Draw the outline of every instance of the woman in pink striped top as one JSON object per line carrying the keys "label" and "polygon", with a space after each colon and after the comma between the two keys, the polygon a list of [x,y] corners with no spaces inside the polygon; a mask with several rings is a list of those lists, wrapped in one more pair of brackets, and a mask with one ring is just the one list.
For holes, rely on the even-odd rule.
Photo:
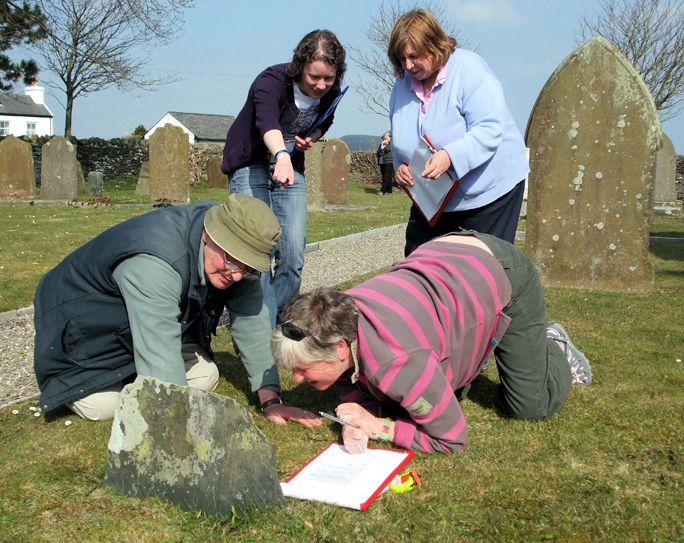
{"label": "woman in pink striped top", "polygon": [[501,383],[497,400],[506,415],[526,419],[543,419],[561,409],[572,383],[588,385],[591,381],[591,367],[582,353],[575,348],[560,325],[547,322],[543,288],[531,260],[510,244],[489,235],[472,233],[451,234],[426,243],[386,273],[369,280],[343,293],[324,288],[297,296],[286,308],[270,342],[278,366],[292,370],[296,382],[308,381],[315,389],[324,390],[335,384],[342,403],[335,409],[339,417],[352,424],[342,427],[345,447],[352,453],[364,452],[369,439],[388,440],[401,447],[428,452],[458,452],[467,445],[468,434],[460,400],[474,379],[479,375],[493,350]]}

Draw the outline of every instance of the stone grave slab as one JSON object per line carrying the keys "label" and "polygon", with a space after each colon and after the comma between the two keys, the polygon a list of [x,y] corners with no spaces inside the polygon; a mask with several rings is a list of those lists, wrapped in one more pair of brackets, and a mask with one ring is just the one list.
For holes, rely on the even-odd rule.
{"label": "stone grave slab", "polygon": [[0,198],[14,199],[31,198],[35,196],[36,183],[31,145],[11,135],[0,141]]}
{"label": "stone grave slab", "polygon": [[41,199],[50,200],[76,200],[78,193],[78,178],[76,152],[75,146],[65,138],[60,136],[56,136],[42,146],[41,177]]}
{"label": "stone grave slab", "polygon": [[189,164],[190,145],[188,136],[180,127],[167,124],[157,130],[150,136],[149,151],[150,178],[149,191],[151,202],[189,203],[190,163]]}
{"label": "stone grave slab", "polygon": [[221,167],[223,160],[221,156],[214,155],[208,158],[206,164],[207,185],[211,188],[227,188],[228,184],[228,177],[221,171]]}

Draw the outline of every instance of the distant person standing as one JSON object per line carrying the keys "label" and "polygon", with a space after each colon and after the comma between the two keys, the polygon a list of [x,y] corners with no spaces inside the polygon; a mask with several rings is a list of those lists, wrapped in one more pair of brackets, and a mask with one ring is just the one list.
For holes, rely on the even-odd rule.
{"label": "distant person standing", "polygon": [[334,115],[327,116],[312,132],[311,129],[326,112],[340,92],[340,85],[346,69],[345,51],[333,33],[327,30],[315,30],[304,36],[295,49],[291,62],[268,67],[256,77],[249,90],[245,104],[227,133],[222,170],[229,178],[229,191],[251,195],[265,202],[275,214],[281,226],[282,234],[275,248],[273,272],[263,273],[261,279],[265,302],[269,310],[272,326],[275,326],[279,312],[299,290],[306,242],[307,210],[307,195],[304,174],[304,154],[331,126]]}
{"label": "distant person standing", "polygon": [[388,131],[383,134],[381,142],[376,153],[378,163],[380,167],[382,180],[380,195],[392,193],[392,188],[394,181],[394,173],[391,138],[391,133]]}
{"label": "distant person standing", "polygon": [[523,139],[506,105],[501,84],[484,60],[475,53],[458,48],[456,40],[448,36],[429,12],[419,9],[405,13],[399,18],[390,35],[388,55],[397,77],[390,99],[395,179],[400,187],[414,184],[408,164],[423,135],[427,135],[438,151],[427,162],[422,176],[435,180],[447,172],[460,181],[460,188],[456,190],[436,223],[431,227],[416,207],[412,206],[406,232],[405,255],[409,254],[421,244],[438,236],[465,228],[493,235],[510,243],[514,242],[524,191],[524,180],[529,170]]}

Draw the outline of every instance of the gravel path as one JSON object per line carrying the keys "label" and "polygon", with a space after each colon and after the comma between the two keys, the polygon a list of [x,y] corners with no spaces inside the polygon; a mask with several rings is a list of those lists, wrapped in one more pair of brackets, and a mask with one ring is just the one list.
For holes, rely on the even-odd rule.
{"label": "gravel path", "polygon": [[[384,268],[403,258],[404,234],[405,224],[379,229],[307,245],[301,290],[306,291],[321,285],[333,285],[350,280],[361,275]],[[38,392],[33,371],[33,337],[34,333],[32,307],[0,314],[0,408],[4,408],[17,402],[36,397]]]}

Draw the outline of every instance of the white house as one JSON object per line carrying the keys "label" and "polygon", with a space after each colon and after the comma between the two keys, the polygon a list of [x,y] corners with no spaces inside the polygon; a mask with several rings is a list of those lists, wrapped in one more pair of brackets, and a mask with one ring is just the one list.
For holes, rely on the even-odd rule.
{"label": "white house", "polygon": [[0,92],[0,136],[12,135],[17,136],[53,136],[53,115],[44,101],[44,89],[36,84],[26,87],[24,94],[4,93]]}
{"label": "white house", "polygon": [[201,114],[197,113],[170,112],[166,114],[145,134],[144,138],[149,139],[151,134],[158,128],[162,127],[167,124],[180,127],[189,137],[190,144],[199,143],[209,143],[224,144],[228,129],[234,121],[236,117],[229,115]]}

